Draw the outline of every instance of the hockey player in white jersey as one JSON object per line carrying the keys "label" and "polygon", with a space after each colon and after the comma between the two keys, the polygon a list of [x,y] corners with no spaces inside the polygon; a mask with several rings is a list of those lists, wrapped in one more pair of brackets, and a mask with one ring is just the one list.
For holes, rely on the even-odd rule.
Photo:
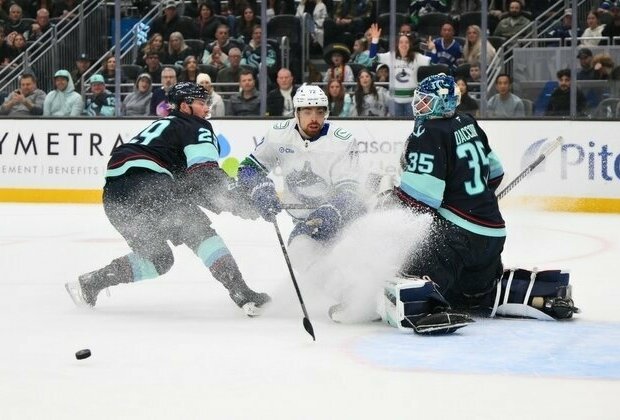
{"label": "hockey player in white jersey", "polygon": [[[357,165],[357,144],[351,133],[326,121],[328,114],[328,98],[318,86],[304,84],[297,91],[293,99],[294,118],[275,123],[256,147],[253,153],[242,161],[238,176],[240,187],[245,188],[256,208],[266,221],[273,222],[276,216],[282,209],[282,202],[289,204],[298,204],[306,209],[287,210],[297,223],[289,239],[290,255],[295,268],[303,271],[313,259],[305,251],[302,259],[296,251],[302,242],[308,246],[315,247],[317,253],[335,239],[341,228],[364,212],[363,202],[360,198]],[[283,183],[281,198],[276,192],[276,185],[270,175],[277,181]]]}

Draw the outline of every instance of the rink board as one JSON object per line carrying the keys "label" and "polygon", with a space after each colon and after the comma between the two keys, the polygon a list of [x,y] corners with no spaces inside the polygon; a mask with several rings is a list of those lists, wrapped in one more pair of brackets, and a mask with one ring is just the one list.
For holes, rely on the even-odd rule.
{"label": "rink board", "polygon": [[[620,212],[620,138],[616,135],[617,122],[541,121],[490,121],[480,121],[489,137],[492,146],[503,162],[507,183],[537,157],[547,141],[562,136],[564,140],[562,145],[507,197],[506,201],[537,206],[544,209],[603,212]],[[6,120],[5,129],[0,132],[0,202],[46,202],[91,203],[100,201],[106,162],[111,151],[147,126],[153,120],[105,120],[99,119],[41,120]],[[399,159],[405,140],[412,128],[412,122],[403,120],[340,120],[332,122],[352,132],[359,142],[360,160],[365,171],[397,177],[399,173]],[[211,120],[222,147],[220,163],[233,172],[240,160],[252,151],[270,125],[278,120],[228,120]]]}

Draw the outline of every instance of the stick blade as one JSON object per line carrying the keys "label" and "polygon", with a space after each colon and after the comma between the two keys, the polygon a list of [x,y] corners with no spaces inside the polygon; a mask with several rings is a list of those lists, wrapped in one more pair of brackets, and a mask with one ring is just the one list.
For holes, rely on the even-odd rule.
{"label": "stick blade", "polygon": [[306,331],[312,336],[314,342],[316,340],[314,332],[313,327],[310,321],[307,317],[304,317],[303,320],[303,325]]}

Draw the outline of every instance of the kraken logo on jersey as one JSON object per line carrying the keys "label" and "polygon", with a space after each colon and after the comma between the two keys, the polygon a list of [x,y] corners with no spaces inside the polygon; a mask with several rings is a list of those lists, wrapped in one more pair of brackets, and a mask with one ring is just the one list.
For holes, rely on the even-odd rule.
{"label": "kraken logo on jersey", "polygon": [[302,170],[299,171],[295,170],[288,174],[285,179],[288,189],[296,199],[305,204],[312,206],[317,206],[324,202],[330,191],[329,185],[324,179],[313,172],[309,161],[306,161]]}

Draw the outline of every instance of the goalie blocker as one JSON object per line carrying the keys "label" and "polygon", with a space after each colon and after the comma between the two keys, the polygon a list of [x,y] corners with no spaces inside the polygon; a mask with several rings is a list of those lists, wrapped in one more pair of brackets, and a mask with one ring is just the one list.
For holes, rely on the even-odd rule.
{"label": "goalie blocker", "polygon": [[378,301],[377,310],[383,321],[401,330],[413,329],[416,333],[432,335],[452,333],[470,323],[474,322],[469,313],[492,317],[498,316],[505,317],[533,318],[543,320],[555,320],[568,319],[580,311],[573,303],[569,281],[569,273],[561,270],[533,271],[522,269],[505,270],[502,277],[492,291],[480,296],[465,296],[470,305],[454,310],[437,289],[436,285],[428,278],[415,277],[407,278],[399,277],[387,282]]}

